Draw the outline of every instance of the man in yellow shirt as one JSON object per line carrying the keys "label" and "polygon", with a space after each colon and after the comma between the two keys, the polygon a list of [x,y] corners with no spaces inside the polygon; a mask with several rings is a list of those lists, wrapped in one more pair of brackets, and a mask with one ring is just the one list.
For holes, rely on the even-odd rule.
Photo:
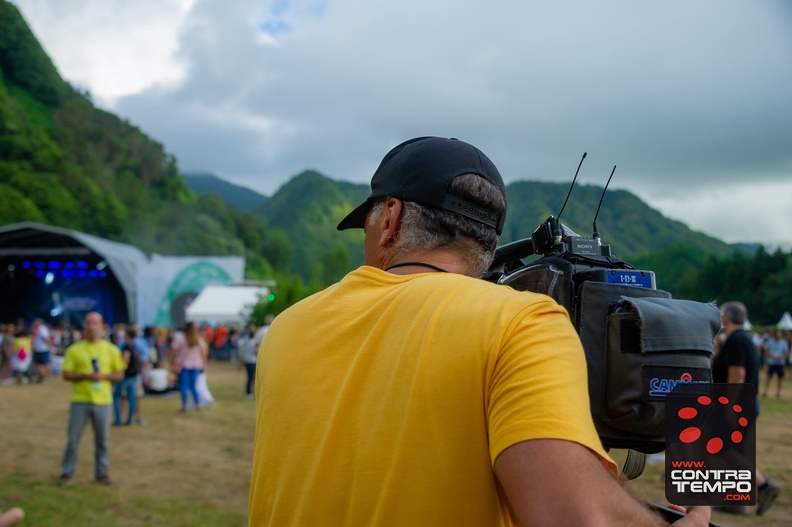
{"label": "man in yellow shirt", "polygon": [[75,343],[67,348],[62,366],[63,379],[73,382],[68,429],[68,442],[62,461],[62,474],[58,482],[59,487],[65,485],[72,477],[76,467],[79,442],[89,418],[93,427],[95,443],[95,477],[97,484],[110,485],[109,471],[109,441],[110,411],[112,404],[112,390],[111,383],[122,380],[126,366],[119,350],[115,345],[102,338],[103,324],[103,316],[95,311],[86,315],[84,323],[84,340]]}
{"label": "man in yellow shirt", "polygon": [[[336,284],[286,310],[274,320],[260,349],[256,379],[257,419],[249,513],[249,526],[495,525],[668,525],[619,487],[616,466],[603,449],[589,413],[586,366],[582,346],[565,310],[547,296],[517,291],[478,279],[491,263],[506,216],[505,187],[496,167],[478,148],[458,140],[424,136],[401,144],[388,153],[373,176],[371,196],[341,222],[338,229],[363,228],[365,264]],[[709,508],[698,507],[678,525],[708,525]]]}

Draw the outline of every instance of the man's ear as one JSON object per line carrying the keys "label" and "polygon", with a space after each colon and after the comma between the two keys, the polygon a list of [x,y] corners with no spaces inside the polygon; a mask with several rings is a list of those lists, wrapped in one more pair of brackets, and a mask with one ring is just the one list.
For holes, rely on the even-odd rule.
{"label": "man's ear", "polygon": [[399,230],[400,226],[403,209],[403,202],[399,199],[395,198],[391,198],[386,202],[381,218],[379,244],[382,247],[389,246]]}

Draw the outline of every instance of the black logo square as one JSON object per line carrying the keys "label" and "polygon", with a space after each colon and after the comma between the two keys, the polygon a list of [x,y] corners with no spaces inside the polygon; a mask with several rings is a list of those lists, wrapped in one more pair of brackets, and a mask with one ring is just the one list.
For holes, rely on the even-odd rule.
{"label": "black logo square", "polygon": [[665,459],[666,497],[669,502],[682,506],[699,505],[719,506],[726,505],[756,505],[756,427],[756,391],[753,385],[745,384],[679,383],[669,394],[666,400],[666,444]]}

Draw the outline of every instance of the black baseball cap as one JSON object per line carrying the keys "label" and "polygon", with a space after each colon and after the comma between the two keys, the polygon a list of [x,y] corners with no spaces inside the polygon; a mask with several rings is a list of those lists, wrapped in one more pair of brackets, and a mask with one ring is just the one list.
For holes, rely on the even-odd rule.
{"label": "black baseball cap", "polygon": [[391,197],[457,213],[494,228],[500,236],[505,220],[505,211],[498,213],[488,208],[448,193],[449,185],[456,177],[470,173],[477,174],[496,186],[506,200],[505,186],[499,172],[490,159],[476,147],[454,138],[420,137],[403,142],[386,154],[372,178],[370,196],[339,223],[338,230],[364,227],[366,217],[371,207],[377,200]]}

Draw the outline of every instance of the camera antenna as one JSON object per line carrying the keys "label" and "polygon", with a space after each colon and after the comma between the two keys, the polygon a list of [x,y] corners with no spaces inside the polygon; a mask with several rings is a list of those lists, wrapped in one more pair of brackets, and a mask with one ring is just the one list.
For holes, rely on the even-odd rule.
{"label": "camera antenna", "polygon": [[602,193],[595,215],[593,222],[593,237],[598,240],[600,239],[600,234],[598,230],[597,223],[597,218],[606,192],[610,182],[614,174],[616,169],[616,165],[614,165],[613,169],[607,181]]}
{"label": "camera antenna", "polygon": [[555,220],[554,231],[554,235],[556,238],[556,243],[560,243],[562,234],[560,219],[562,213],[567,203],[570,196],[583,161],[586,158],[587,154],[585,151],[582,156],[574,176],[567,195],[565,200]]}

